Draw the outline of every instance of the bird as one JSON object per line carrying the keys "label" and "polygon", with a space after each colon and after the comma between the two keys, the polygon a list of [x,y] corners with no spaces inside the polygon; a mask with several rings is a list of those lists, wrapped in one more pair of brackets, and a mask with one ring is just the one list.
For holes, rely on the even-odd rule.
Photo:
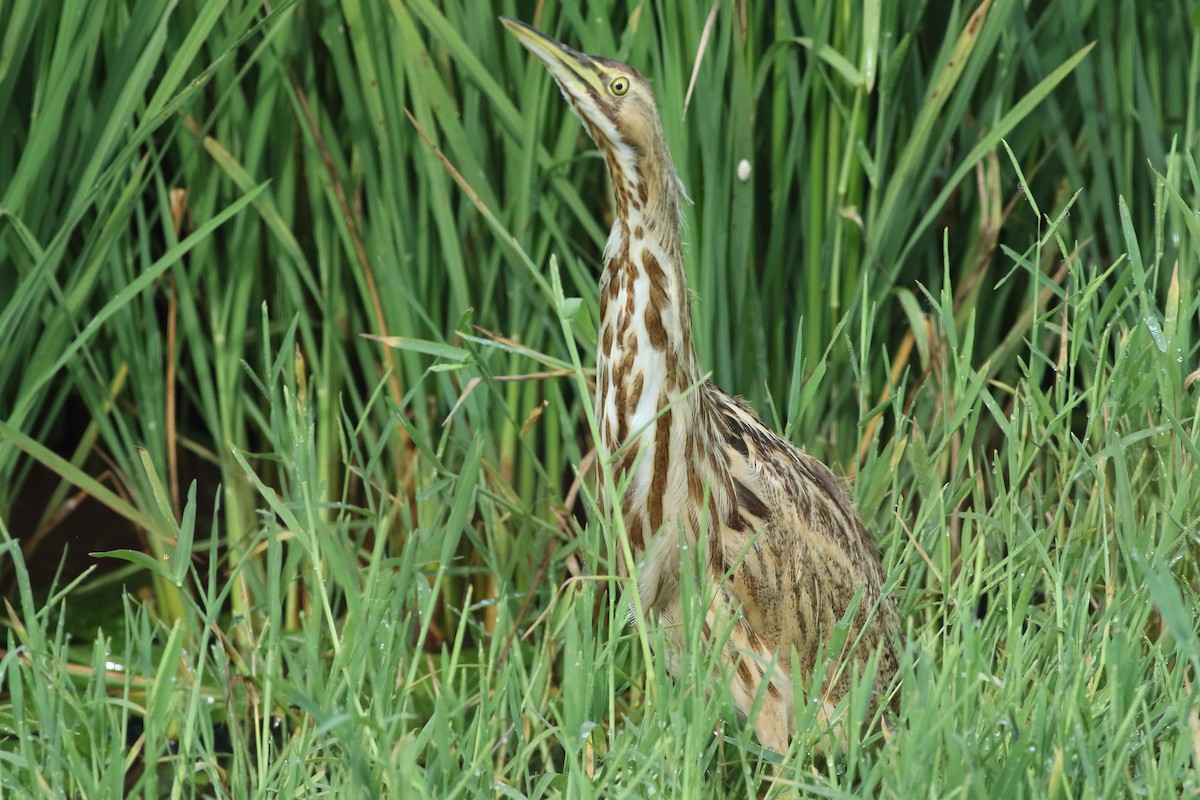
{"label": "bird", "polygon": [[[626,486],[619,509],[635,564],[616,556],[618,576],[628,578],[635,567],[638,598],[663,626],[668,648],[679,652],[682,637],[681,560],[684,546],[706,545],[704,640],[730,632],[718,643],[737,713],[751,722],[761,745],[784,754],[796,733],[795,681],[811,677],[836,625],[850,612],[846,648],[829,654],[818,714],[828,730],[837,730],[836,706],[878,651],[870,710],[888,692],[897,671],[901,633],[895,598],[884,592],[885,576],[877,549],[845,490],[827,466],[768,428],[746,402],[717,388],[701,371],[692,337],[692,299],[685,277],[680,209],[686,195],[671,156],[650,82],[628,64],[576,51],[517,19],[500,17],[507,30],[545,66],[606,162],[615,211],[600,276],[595,403],[598,454],[610,460],[612,480]],[[677,659],[668,654],[667,662],[677,675]]]}

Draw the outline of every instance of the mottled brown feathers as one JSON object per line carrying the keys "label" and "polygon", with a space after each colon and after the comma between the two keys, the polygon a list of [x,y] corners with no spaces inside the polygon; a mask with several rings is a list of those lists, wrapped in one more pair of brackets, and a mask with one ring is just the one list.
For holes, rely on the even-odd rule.
{"label": "mottled brown feathers", "polygon": [[[856,601],[843,652],[827,652],[822,714],[829,715],[873,653],[880,653],[874,689],[884,693],[896,672],[899,623],[893,599],[883,595],[884,574],[874,546],[845,491],[825,466],[767,428],[746,404],[716,388],[702,377],[692,343],[690,297],[685,277],[679,218],[680,187],[648,81],[625,64],[579,54],[517,22],[505,24],[548,68],[604,157],[611,179],[616,213],[601,275],[596,408],[600,456],[611,458],[619,486],[628,484],[619,509],[634,557],[642,602],[664,621],[667,638],[680,645],[679,542],[707,547],[709,605],[702,636],[711,641],[714,631],[730,631],[723,643],[734,700],[743,715],[760,702],[754,728],[763,745],[785,750],[795,725],[793,680],[807,681],[835,628]],[[620,575],[631,569],[616,547],[613,556]],[[618,76],[627,80],[621,93],[609,92]]]}

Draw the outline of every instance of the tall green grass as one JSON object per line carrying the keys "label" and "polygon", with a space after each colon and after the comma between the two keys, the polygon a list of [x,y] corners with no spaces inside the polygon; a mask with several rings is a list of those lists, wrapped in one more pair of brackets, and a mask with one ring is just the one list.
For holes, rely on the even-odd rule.
{"label": "tall green grass", "polygon": [[[1200,55],[1194,9],[1186,3],[853,2],[592,4],[435,2],[0,2],[0,569],[7,594],[0,672],[0,791],[18,796],[399,796],[403,797],[1180,796],[1199,791],[1197,556],[1200,540],[1197,363]],[[792,753],[762,753],[713,673],[714,653],[688,647],[672,680],[654,624],[627,625],[628,586],[608,576],[613,530],[595,514],[587,414],[599,261],[611,211],[602,164],[545,73],[493,20],[517,15],[581,50],[624,59],[652,78],[674,156],[688,191],[686,254],[700,358],[721,386],[746,396],[769,422],[846,475],[880,546],[907,627],[900,714],[891,720],[865,719],[862,691],[849,702],[855,735],[845,753],[810,756],[823,734],[806,703]],[[684,559],[685,626],[698,626],[693,560]]]}

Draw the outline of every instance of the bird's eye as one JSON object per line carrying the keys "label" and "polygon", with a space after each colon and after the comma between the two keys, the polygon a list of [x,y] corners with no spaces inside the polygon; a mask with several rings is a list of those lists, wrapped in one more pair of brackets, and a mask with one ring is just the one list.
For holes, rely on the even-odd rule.
{"label": "bird's eye", "polygon": [[628,91],[630,87],[630,81],[625,77],[621,76],[613,79],[609,85],[610,92],[615,96],[620,97],[625,95]]}

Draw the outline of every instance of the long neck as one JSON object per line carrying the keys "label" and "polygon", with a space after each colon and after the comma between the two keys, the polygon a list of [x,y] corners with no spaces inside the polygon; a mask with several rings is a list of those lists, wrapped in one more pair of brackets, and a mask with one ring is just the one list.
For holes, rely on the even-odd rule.
{"label": "long neck", "polygon": [[601,327],[598,351],[598,410],[602,411],[606,445],[612,453],[652,420],[659,409],[674,400],[673,413],[690,413],[696,404],[679,401],[677,397],[702,380],[691,336],[691,304],[683,264],[678,207],[679,197],[677,177],[664,141],[659,152],[639,153],[627,148],[604,148],[614,193],[616,216],[605,253],[605,267],[600,283]]}
{"label": "long neck", "polygon": [[[682,523],[691,537],[697,533],[697,515],[707,486],[722,492],[727,482],[711,456],[721,444],[709,395],[712,390],[703,379],[692,343],[690,296],[685,277],[680,236],[678,181],[664,141],[656,152],[604,148],[613,184],[617,213],[606,251],[606,262],[600,285],[601,321],[598,349],[596,406],[603,456],[621,455],[614,464],[614,475],[633,473],[621,509],[634,547],[637,551],[672,518]],[[660,542],[675,542],[671,535]]]}

